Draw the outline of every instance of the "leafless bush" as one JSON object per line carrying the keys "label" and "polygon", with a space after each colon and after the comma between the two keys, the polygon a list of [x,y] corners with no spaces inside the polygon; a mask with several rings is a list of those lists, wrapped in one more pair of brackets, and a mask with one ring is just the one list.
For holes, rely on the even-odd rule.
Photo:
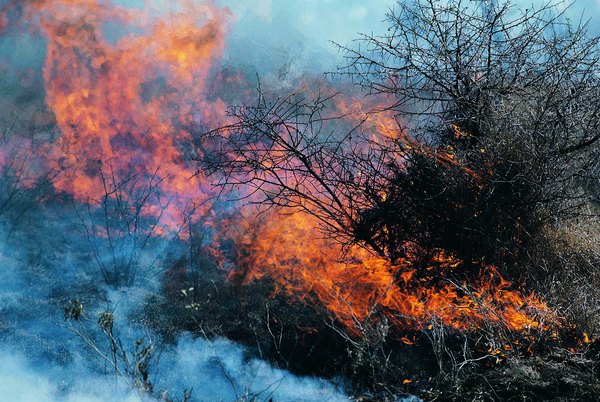
{"label": "leafless bush", "polygon": [[52,135],[38,132],[36,127],[26,127],[16,114],[11,114],[7,116],[0,116],[0,216],[10,223],[13,227],[18,224],[20,219],[34,203],[38,201],[48,189],[51,181],[58,173],[54,171],[46,164],[46,160],[43,155],[43,148],[41,144]]}
{"label": "leafless bush", "polygon": [[400,3],[388,14],[389,32],[383,36],[363,35],[356,46],[341,46],[349,63],[338,72],[350,77],[373,94],[388,95],[388,103],[380,108],[394,111],[407,120],[412,134],[442,149],[450,149],[460,163],[474,170],[482,179],[474,208],[467,208],[472,218],[464,222],[465,230],[486,238],[487,244],[480,242],[488,256],[499,253],[504,260],[519,251],[546,222],[552,223],[575,216],[597,216],[597,212],[587,208],[598,196],[600,110],[596,101],[600,92],[600,38],[591,36],[583,22],[573,24],[566,16],[561,3],[547,3],[521,11],[507,2],[482,2],[415,0]]}
{"label": "leafless bush", "polygon": [[209,134],[222,137],[222,153],[205,161],[204,169],[221,174],[221,186],[251,189],[244,193],[251,202],[306,212],[317,218],[329,236],[345,244],[359,244],[393,261],[403,256],[402,245],[411,240],[425,249],[444,248],[466,262],[483,261],[501,266],[504,273],[517,277],[534,235],[545,225],[578,216],[598,218],[594,209],[588,208],[598,192],[600,109],[596,101],[600,92],[600,65],[599,38],[589,38],[584,24],[572,25],[553,3],[521,12],[507,3],[474,3],[415,0],[401,3],[388,15],[389,35],[363,37],[356,47],[343,47],[350,63],[339,70],[371,92],[390,100],[373,111],[397,112],[394,138],[373,139],[373,129],[364,123],[348,131],[338,131],[340,124],[329,111],[331,96],[311,95],[267,96],[259,86],[256,104],[238,106],[229,110],[234,123]]}
{"label": "leafless bush", "polygon": [[[83,208],[74,203],[74,207],[103,278],[107,284],[117,286],[131,286],[143,271],[151,269],[159,252],[151,253],[151,258],[146,262],[144,252],[153,249],[158,239],[159,224],[164,210],[168,204],[168,200],[163,202],[159,186],[162,180],[156,172],[148,178],[133,174],[123,179],[118,177],[110,165],[107,172],[103,166],[99,166],[98,172],[101,179],[103,195],[98,199],[88,199]],[[141,266],[143,261],[145,267]]]}

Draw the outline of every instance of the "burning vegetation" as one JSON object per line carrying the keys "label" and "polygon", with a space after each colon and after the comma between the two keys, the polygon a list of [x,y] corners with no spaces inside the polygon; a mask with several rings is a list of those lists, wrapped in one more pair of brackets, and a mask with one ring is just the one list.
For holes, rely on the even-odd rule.
{"label": "burning vegetation", "polygon": [[[167,14],[152,7],[130,8],[101,0],[0,2],[0,33],[6,36],[23,29],[44,40],[46,51],[42,74],[44,109],[26,116],[30,124],[2,115],[0,163],[3,172],[0,211],[14,227],[31,204],[72,207],[99,275],[108,288],[130,288],[141,281],[159,281],[162,288],[146,301],[144,321],[167,341],[184,330],[208,340],[222,335],[257,347],[259,355],[295,372],[343,378],[356,398],[388,399],[411,393],[430,399],[552,398],[551,381],[561,384],[557,397],[586,399],[600,389],[597,307],[600,302],[598,207],[600,148],[600,51],[597,37],[590,37],[584,25],[573,25],[556,4],[520,11],[506,3],[402,1],[388,14],[389,32],[383,36],[362,36],[354,47],[339,46],[348,63],[322,79],[305,74],[290,92],[261,81],[254,91],[250,73],[220,66],[232,12],[211,2],[180,2]],[[149,372],[154,348],[140,339],[131,358],[115,332],[113,312],[103,311],[100,333],[109,336],[106,355],[81,327],[84,304],[71,301],[64,316],[77,324],[75,333],[143,394],[156,395]],[[585,387],[570,377],[585,377]],[[572,368],[568,375],[556,366]]]}

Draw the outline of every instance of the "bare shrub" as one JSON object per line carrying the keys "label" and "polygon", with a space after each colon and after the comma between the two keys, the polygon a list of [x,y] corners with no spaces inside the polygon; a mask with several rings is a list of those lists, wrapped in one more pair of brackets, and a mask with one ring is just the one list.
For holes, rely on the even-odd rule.
{"label": "bare shrub", "polygon": [[[132,286],[142,272],[150,270],[160,253],[156,250],[160,232],[159,224],[164,210],[168,204],[168,200],[162,201],[159,187],[161,180],[156,171],[151,177],[143,177],[133,173],[124,179],[118,178],[110,165],[107,172],[101,164],[98,169],[103,188],[103,196],[99,199],[88,199],[82,208],[74,202],[74,208],[78,215],[84,232],[102,276],[107,284],[115,286]],[[144,252],[151,251],[149,261]]]}

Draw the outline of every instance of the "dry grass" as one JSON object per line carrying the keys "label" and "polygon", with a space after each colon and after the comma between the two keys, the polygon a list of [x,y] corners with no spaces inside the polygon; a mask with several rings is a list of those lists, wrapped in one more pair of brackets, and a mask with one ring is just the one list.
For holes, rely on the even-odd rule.
{"label": "dry grass", "polygon": [[595,336],[600,335],[600,222],[595,220],[569,222],[558,227],[545,227],[536,242],[532,257],[533,267],[529,273],[529,279],[533,288],[545,297],[548,302],[558,308],[560,313],[569,321],[579,326],[580,330]]}

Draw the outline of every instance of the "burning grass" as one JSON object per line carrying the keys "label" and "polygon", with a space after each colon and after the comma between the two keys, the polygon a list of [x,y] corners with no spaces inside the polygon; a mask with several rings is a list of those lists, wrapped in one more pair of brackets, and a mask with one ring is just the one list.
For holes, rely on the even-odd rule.
{"label": "burning grass", "polygon": [[173,289],[185,288],[185,292],[165,292],[166,297],[153,299],[146,307],[145,317],[171,337],[185,329],[202,337],[224,336],[249,345],[257,356],[268,359],[275,364],[301,374],[316,374],[331,378],[345,378],[349,392],[357,399],[384,400],[393,396],[415,394],[425,399],[462,400],[466,397],[488,399],[541,396],[550,400],[557,397],[588,397],[597,391],[594,368],[596,342],[582,336],[578,329],[567,326],[557,328],[555,333],[533,329],[525,331],[510,331],[498,321],[482,327],[460,330],[451,328],[432,315],[422,328],[392,327],[386,317],[389,312],[377,309],[362,322],[354,321],[352,330],[331,314],[326,303],[317,302],[316,297],[308,294],[301,299],[295,294],[287,295],[279,281],[265,277],[244,283],[223,281],[226,272],[216,268],[214,260],[196,286],[191,289],[192,277],[184,268],[188,264],[179,262],[167,276],[166,286]]}
{"label": "burning grass", "polygon": [[479,267],[480,274],[471,284],[461,279],[462,262],[441,250],[435,250],[425,266],[419,266],[424,253],[417,245],[405,243],[406,255],[394,263],[358,246],[352,246],[344,250],[340,245],[323,236],[314,217],[301,213],[283,215],[273,212],[260,217],[260,223],[252,219],[234,241],[234,248],[237,252],[236,265],[239,269],[231,274],[245,282],[268,277],[273,280],[278,290],[291,297],[324,305],[333,317],[344,324],[350,332],[356,335],[363,333],[365,323],[376,320],[385,332],[390,330],[392,336],[398,336],[403,329],[421,330],[430,326],[431,321],[439,321],[446,327],[456,330],[475,331],[489,325],[517,332],[552,331],[561,324],[556,314],[534,294],[523,296],[507,282],[493,266]]}

